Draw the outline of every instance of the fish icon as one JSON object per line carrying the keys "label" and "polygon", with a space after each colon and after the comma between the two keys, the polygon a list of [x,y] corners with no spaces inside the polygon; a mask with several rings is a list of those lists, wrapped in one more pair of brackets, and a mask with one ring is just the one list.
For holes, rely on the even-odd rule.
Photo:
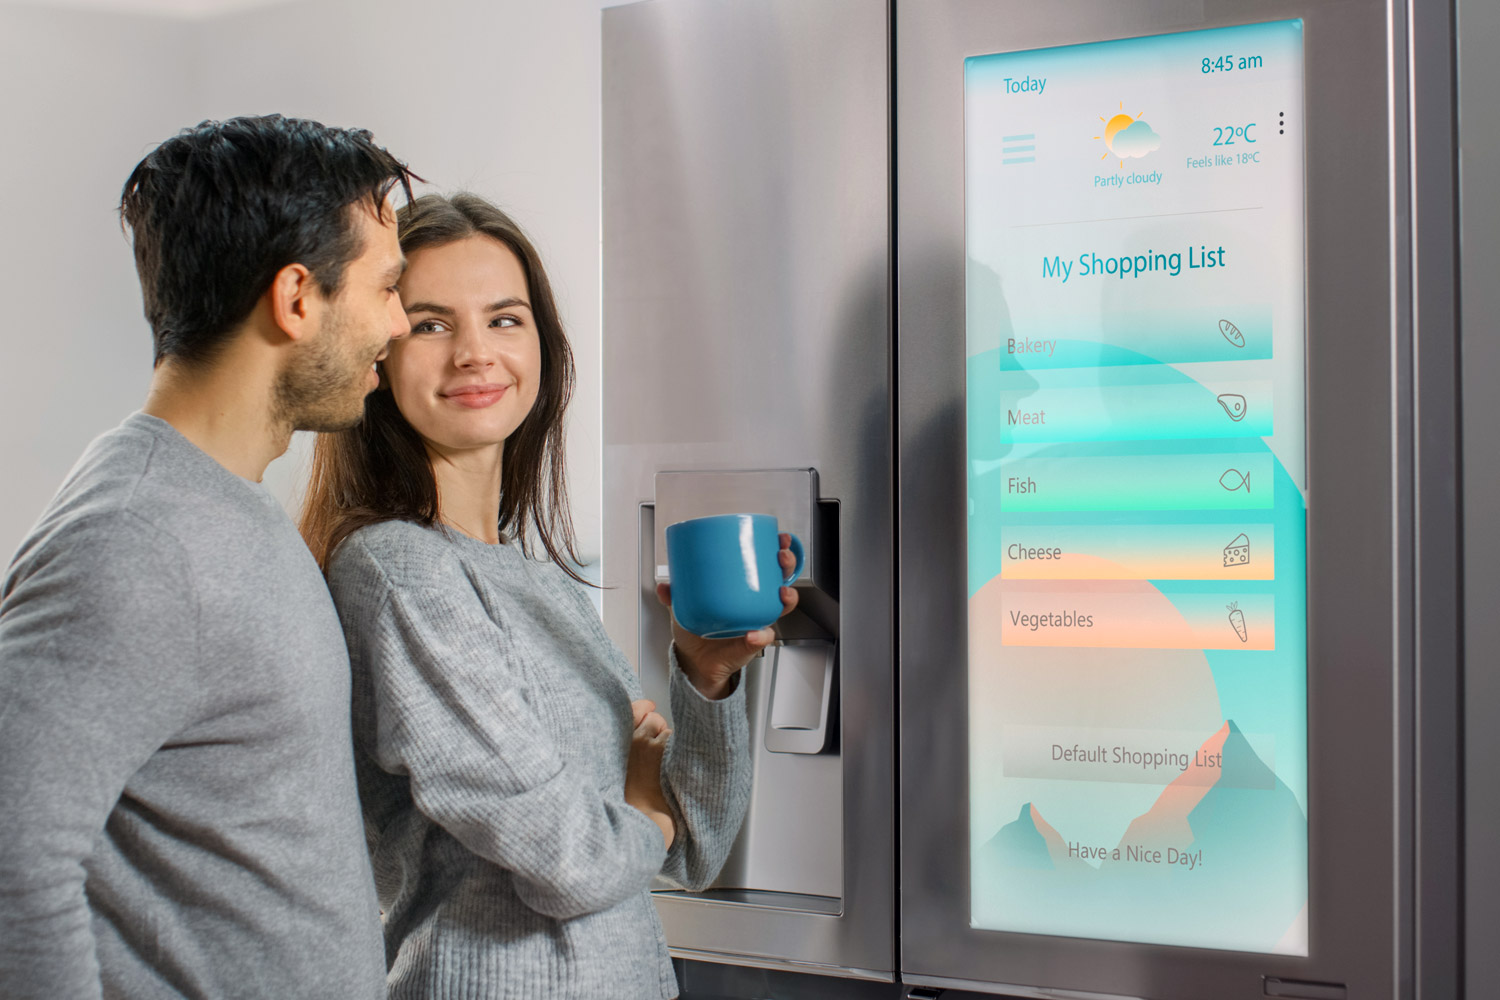
{"label": "fish icon", "polygon": [[1251,490],[1249,472],[1242,473],[1238,470],[1232,468],[1225,471],[1219,479],[1219,483],[1225,490],[1234,491],[1243,488],[1248,494]]}
{"label": "fish icon", "polygon": [[1217,396],[1217,401],[1233,421],[1240,422],[1245,416],[1247,412],[1247,404],[1244,395],[1229,393],[1224,393]]}
{"label": "fish icon", "polygon": [[1238,348],[1244,348],[1247,343],[1243,334],[1233,323],[1226,319],[1219,320],[1219,329],[1224,338],[1233,345]]}

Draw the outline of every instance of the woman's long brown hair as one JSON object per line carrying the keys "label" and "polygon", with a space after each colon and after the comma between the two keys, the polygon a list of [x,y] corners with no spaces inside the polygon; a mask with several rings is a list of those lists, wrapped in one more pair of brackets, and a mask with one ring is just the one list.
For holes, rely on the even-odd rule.
{"label": "woman's long brown hair", "polygon": [[[532,554],[529,533],[532,529],[550,559],[576,580],[586,583],[572,567],[578,562],[566,488],[563,417],[576,381],[573,358],[539,254],[517,224],[502,211],[474,194],[461,193],[448,197],[427,194],[403,207],[398,214],[400,246],[406,255],[480,234],[494,239],[513,251],[523,266],[541,347],[541,384],[531,411],[504,443],[499,530]],[[380,386],[367,397],[362,422],[348,430],[317,435],[299,529],[322,569],[344,538],[363,526],[399,518],[432,527],[440,516],[439,491],[422,438],[398,410],[383,370]]]}

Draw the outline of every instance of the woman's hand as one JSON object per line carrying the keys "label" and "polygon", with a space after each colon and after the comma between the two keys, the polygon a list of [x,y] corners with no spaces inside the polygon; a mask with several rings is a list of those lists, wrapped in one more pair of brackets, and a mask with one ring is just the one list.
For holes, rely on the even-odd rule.
{"label": "woman's hand", "polygon": [[651,701],[642,699],[631,703],[635,725],[628,757],[624,795],[626,803],[640,811],[658,825],[662,832],[666,847],[670,848],[675,836],[675,824],[661,786],[661,765],[671,731]]}
{"label": "woman's hand", "polygon": [[[695,688],[710,700],[720,699],[730,693],[735,675],[750,660],[777,639],[775,629],[769,626],[732,639],[706,639],[684,630],[673,615],[672,627],[679,665]],[[778,561],[784,577],[792,572],[796,565],[796,558],[790,550],[790,534],[780,533]],[[798,595],[794,587],[782,586],[779,593],[783,604],[782,618],[797,606]],[[657,584],[658,600],[671,609],[670,584]]]}

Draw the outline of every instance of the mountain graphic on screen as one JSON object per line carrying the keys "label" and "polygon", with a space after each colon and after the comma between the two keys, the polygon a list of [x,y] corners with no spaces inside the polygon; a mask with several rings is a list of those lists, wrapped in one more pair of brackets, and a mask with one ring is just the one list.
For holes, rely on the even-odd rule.
{"label": "mountain graphic on screen", "polygon": [[1025,803],[1016,820],[1002,827],[980,850],[985,859],[1005,867],[1039,870],[1069,869],[1087,867],[1081,860],[1070,855],[1067,846],[1060,835],[1041,815],[1032,803]]}
{"label": "mountain graphic on screen", "polygon": [[[1095,917],[1119,907],[1116,919],[1150,919],[1162,941],[1203,934],[1205,921],[1218,924],[1228,940],[1257,941],[1264,950],[1276,949],[1306,901],[1306,856],[1286,857],[1284,845],[1305,842],[1307,822],[1294,796],[1261,759],[1234,721],[1227,721],[1200,748],[1193,764],[1162,791],[1150,809],[1131,820],[1117,847],[1095,866],[1070,853],[1067,839],[1044,820],[1035,802],[1026,803],[1015,820],[1003,826],[977,850],[974,861],[981,882],[1007,885],[1010,892],[1022,892],[1038,913],[1049,912],[1062,921],[1079,906]],[[1150,886],[1172,884],[1170,896],[1159,896]],[[1151,900],[1174,900],[1158,908]]]}
{"label": "mountain graphic on screen", "polygon": [[1022,868],[1036,870],[1052,870],[1054,866],[1044,836],[1039,830],[1034,817],[1034,808],[1029,802],[1023,805],[1016,820],[1004,826],[980,849],[982,855],[1006,867]]}
{"label": "mountain graphic on screen", "polygon": [[[1230,737],[1231,732],[1238,733],[1231,722],[1227,722],[1201,746],[1193,764],[1169,784],[1151,808],[1132,822],[1120,841],[1120,845],[1133,844],[1159,849],[1170,847],[1183,848],[1192,844],[1195,837],[1188,818],[1222,775],[1222,768],[1211,769],[1197,762],[1218,759]],[[1236,753],[1239,747],[1231,745],[1230,754]],[[1255,756],[1246,743],[1244,750]]]}

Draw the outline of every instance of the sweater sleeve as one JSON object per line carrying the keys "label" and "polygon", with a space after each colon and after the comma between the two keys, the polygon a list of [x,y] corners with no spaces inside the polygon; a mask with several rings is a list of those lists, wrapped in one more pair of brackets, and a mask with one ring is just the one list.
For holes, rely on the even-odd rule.
{"label": "sweater sleeve", "polygon": [[749,803],[752,780],[748,716],[742,673],[732,694],[716,701],[705,698],[679,668],[674,644],[669,650],[669,692],[674,730],[662,770],[663,788],[677,818],[677,835],[660,874],[682,888],[700,892],[718,877],[739,832]]}
{"label": "sweater sleeve", "polygon": [[344,623],[354,669],[356,740],[384,771],[408,777],[414,806],[477,855],[511,872],[518,897],[530,908],[554,918],[569,918],[609,908],[647,888],[664,860],[661,832],[643,813],[602,791],[560,756],[531,705],[517,658],[526,654],[519,641],[493,620],[467,578],[458,572],[452,586],[393,586],[367,553],[339,559],[329,580]]}
{"label": "sweater sleeve", "polygon": [[127,514],[77,525],[21,558],[0,603],[0,814],[0,995],[11,1000],[78,1000],[101,997],[102,987],[85,887],[85,865],[128,781],[153,753],[191,720],[199,690],[195,592],[181,546]]}

